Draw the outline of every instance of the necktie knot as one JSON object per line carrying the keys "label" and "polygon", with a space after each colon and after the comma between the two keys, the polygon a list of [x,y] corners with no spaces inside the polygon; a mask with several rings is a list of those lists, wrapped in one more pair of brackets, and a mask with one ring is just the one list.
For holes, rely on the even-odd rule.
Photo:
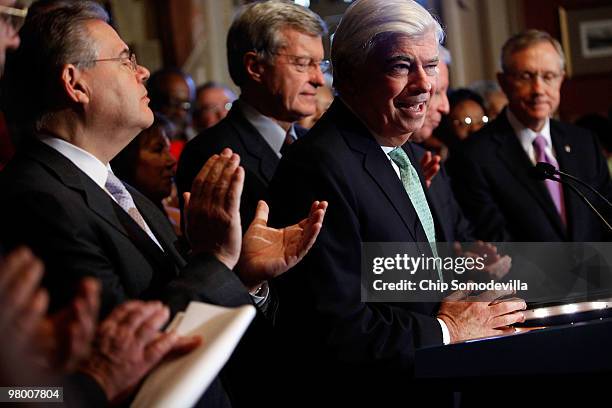
{"label": "necktie knot", "polygon": [[547,149],[548,144],[547,140],[540,134],[538,134],[534,140],[533,144],[534,144],[535,147],[541,151],[545,151],[546,147]]}
{"label": "necktie knot", "polygon": [[407,170],[412,167],[413,167],[406,153],[401,147],[397,147],[388,154],[391,158],[398,166],[402,170]]}

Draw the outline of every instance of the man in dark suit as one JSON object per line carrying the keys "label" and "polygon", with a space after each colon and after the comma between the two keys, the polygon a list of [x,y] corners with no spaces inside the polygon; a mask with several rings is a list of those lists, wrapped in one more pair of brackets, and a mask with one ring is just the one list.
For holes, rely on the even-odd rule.
{"label": "man in dark suit", "polygon": [[290,2],[255,2],[242,9],[233,22],[227,37],[228,65],[232,79],[241,90],[240,98],[234,103],[226,118],[213,127],[206,130],[186,145],[179,162],[176,178],[179,193],[189,191],[193,180],[204,162],[227,146],[240,155],[246,173],[241,205],[241,214],[244,225],[248,225],[253,218],[259,201],[265,198],[266,191],[278,164],[282,151],[306,131],[293,123],[316,112],[316,89],[324,84],[323,71],[327,70],[328,62],[322,60],[324,53],[321,37],[326,33],[326,26],[319,16],[308,9]]}
{"label": "man in dark suit", "polygon": [[[210,159],[197,176],[186,204],[186,232],[191,245],[190,257],[185,257],[174,247],[177,240],[166,218],[150,201],[114,176],[108,162],[143,129],[151,125],[153,119],[144,84],[150,72],[136,63],[135,56],[108,23],[108,16],[102,7],[91,1],[69,2],[44,2],[50,7],[45,13],[31,13],[21,31],[22,46],[7,63],[5,82],[9,120],[35,125],[35,132],[1,175],[0,186],[3,192],[0,208],[4,217],[1,239],[9,246],[26,243],[46,264],[45,282],[55,308],[72,299],[75,284],[84,276],[94,276],[100,280],[102,288],[101,315],[128,298],[164,300],[174,314],[194,299],[227,306],[256,304],[265,310],[270,300],[262,283],[298,262],[316,237],[324,211],[316,205],[309,220],[291,232],[266,228],[267,212],[261,212],[243,240],[238,209],[244,176],[238,157],[228,149]],[[225,394],[215,381],[208,393],[208,402],[214,406],[228,403]],[[282,241],[287,232],[292,235],[294,242]],[[272,239],[262,245],[261,235]],[[231,271],[238,264],[242,249],[238,273]],[[40,98],[29,98],[40,93]]]}
{"label": "man in dark suit", "polygon": [[[551,118],[559,106],[561,85],[564,77],[564,55],[560,44],[546,32],[530,30],[511,37],[502,48],[502,72],[498,74],[498,80],[509,99],[509,106],[496,119],[467,141],[453,166],[451,176],[456,197],[474,226],[476,238],[493,241],[540,241],[545,242],[568,241],[606,241],[610,236],[603,224],[574,192],[552,181],[543,182],[533,177],[532,172],[536,162],[546,162],[587,182],[609,198],[612,196],[610,180],[605,161],[592,134],[579,128],[562,123]],[[583,192],[595,206],[604,209],[601,200],[583,187]]]}
{"label": "man in dark suit", "polygon": [[[408,141],[413,132],[422,126],[427,106],[435,90],[438,58],[438,45],[443,30],[426,10],[413,1],[363,0],[354,3],[347,10],[336,32],[332,46],[334,80],[339,96],[305,138],[297,141],[283,158],[270,187],[271,206],[277,217],[272,220],[281,223],[294,219],[312,197],[326,198],[330,204],[325,225],[313,250],[300,265],[276,281],[283,306],[278,315],[278,326],[291,350],[300,350],[299,362],[306,372],[316,369],[316,376],[308,377],[308,385],[316,390],[320,387],[330,392],[333,400],[354,400],[364,395],[382,400],[392,395],[397,403],[396,391],[405,387],[412,374],[415,350],[420,347],[513,331],[507,326],[524,318],[518,310],[526,306],[522,301],[507,302],[503,311],[488,302],[456,302],[450,299],[439,304],[416,301],[367,303],[362,301],[361,265],[364,242],[413,242],[423,254],[431,254],[437,238],[436,219],[428,204],[430,200],[423,186],[423,176],[415,170],[415,149]],[[300,379],[293,379],[293,386],[300,387]]]}

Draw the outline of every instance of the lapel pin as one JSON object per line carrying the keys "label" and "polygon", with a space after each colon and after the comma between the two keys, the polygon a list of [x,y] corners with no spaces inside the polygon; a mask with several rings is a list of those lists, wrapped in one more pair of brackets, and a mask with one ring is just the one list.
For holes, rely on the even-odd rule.
{"label": "lapel pin", "polygon": [[564,148],[564,150],[568,153],[572,152],[571,151],[571,147],[569,145],[565,145]]}

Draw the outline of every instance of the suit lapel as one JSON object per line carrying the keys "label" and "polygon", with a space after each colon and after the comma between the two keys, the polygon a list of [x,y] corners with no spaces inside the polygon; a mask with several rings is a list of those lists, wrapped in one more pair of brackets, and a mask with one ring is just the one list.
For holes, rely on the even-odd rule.
{"label": "suit lapel", "polygon": [[499,115],[500,118],[497,124],[500,128],[493,136],[499,145],[497,152],[497,157],[513,174],[518,182],[524,186],[535,200],[545,212],[547,217],[561,236],[566,236],[566,230],[545,185],[543,181],[537,180],[531,175],[532,170],[534,166],[521,145],[506,117],[505,112]]}
{"label": "suit lapel", "polygon": [[414,242],[427,242],[426,237],[415,210],[402,184],[392,166],[389,159],[364,125],[340,102],[334,102],[335,108],[341,116],[338,127],[349,147],[358,152],[363,157],[362,162],[365,170],[375,182],[391,204],[405,225],[411,237]]}
{"label": "suit lapel", "polygon": [[265,184],[269,184],[279,162],[279,158],[276,154],[270,147],[261,135],[242,114],[236,105],[229,111],[229,122],[236,132],[236,135],[241,139],[242,143],[247,151],[254,159],[258,161],[258,168],[261,176],[264,178]]}
{"label": "suit lapel", "polygon": [[[52,172],[69,188],[81,193],[88,207],[121,234],[128,238],[136,247],[151,259],[153,265],[160,265],[164,255],[160,249],[130,216],[102,189],[96,183],[69,160],[55,150],[40,142],[35,141],[27,153]],[[158,239],[164,235],[157,233],[157,224],[144,214],[152,213],[149,209],[142,211],[148,205],[143,203],[143,198],[128,186],[137,207]],[[163,239],[159,242],[168,243],[167,239]]]}
{"label": "suit lapel", "polygon": [[113,201],[104,190],[101,189],[96,183],[77,167],[68,159],[52,148],[39,141],[33,141],[28,150],[28,155],[41,164],[54,174],[63,183],[69,188],[82,194],[89,208],[97,214],[120,233],[129,238],[129,234],[120,221],[113,206]]}

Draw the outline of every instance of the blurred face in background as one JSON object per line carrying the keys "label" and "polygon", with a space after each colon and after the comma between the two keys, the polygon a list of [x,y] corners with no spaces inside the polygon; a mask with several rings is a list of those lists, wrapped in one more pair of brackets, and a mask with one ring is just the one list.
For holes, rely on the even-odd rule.
{"label": "blurred face in background", "polygon": [[191,125],[192,118],[191,113],[191,109],[193,101],[193,87],[183,75],[177,73],[168,75],[163,86],[167,99],[159,111],[174,123],[179,133],[182,133],[187,127]]}
{"label": "blurred face in background", "polygon": [[139,149],[138,158],[134,175],[134,181],[135,187],[154,202],[158,203],[171,194],[173,178],[175,173],[176,160],[171,156],[169,148],[170,144],[165,128],[159,125],[155,125],[150,128],[142,132]]}
{"label": "blurred face in background", "polygon": [[300,126],[308,129],[312,128],[315,124],[327,110],[333,101],[334,97],[332,90],[328,86],[323,86],[318,89],[316,95],[316,111],[314,114],[307,117],[299,121]]}
{"label": "blurred face in background", "polygon": [[421,143],[430,138],[433,132],[440,124],[443,115],[447,115],[449,112],[449,103],[447,93],[449,82],[448,65],[441,60],[438,65],[437,85],[435,93],[430,102],[423,126],[412,135],[411,140],[417,143]]}
{"label": "blurred face in background", "polygon": [[456,104],[451,110],[449,115],[451,123],[451,128],[454,135],[458,140],[464,140],[470,136],[473,133],[481,129],[488,121],[484,111],[481,105],[470,99],[466,99]]}
{"label": "blurred face in background", "polygon": [[236,96],[230,91],[222,87],[215,86],[201,90],[196,97],[196,110],[193,118],[194,126],[199,130],[203,130],[213,126],[225,117],[228,113]]}
{"label": "blurred face in background", "polygon": [[0,6],[4,6],[14,8],[4,10],[0,8],[0,76],[3,74],[6,57],[6,52],[10,50],[14,50],[18,48],[20,41],[18,34],[19,29],[25,20],[25,16],[22,17],[11,14],[13,13],[20,14],[21,9],[15,8],[15,0],[0,0]]}
{"label": "blurred face in background", "polygon": [[538,42],[511,55],[507,65],[508,72],[498,73],[498,79],[502,88],[509,99],[509,107],[513,114],[527,127],[535,131],[541,130],[547,119],[553,116],[560,104],[560,90],[564,75],[559,54],[552,44],[548,42]]}
{"label": "blurred face in background", "polygon": [[500,90],[487,93],[485,97],[488,106],[487,111],[487,115],[490,121],[496,118],[499,114],[505,107],[508,103],[508,100],[505,94]]}

